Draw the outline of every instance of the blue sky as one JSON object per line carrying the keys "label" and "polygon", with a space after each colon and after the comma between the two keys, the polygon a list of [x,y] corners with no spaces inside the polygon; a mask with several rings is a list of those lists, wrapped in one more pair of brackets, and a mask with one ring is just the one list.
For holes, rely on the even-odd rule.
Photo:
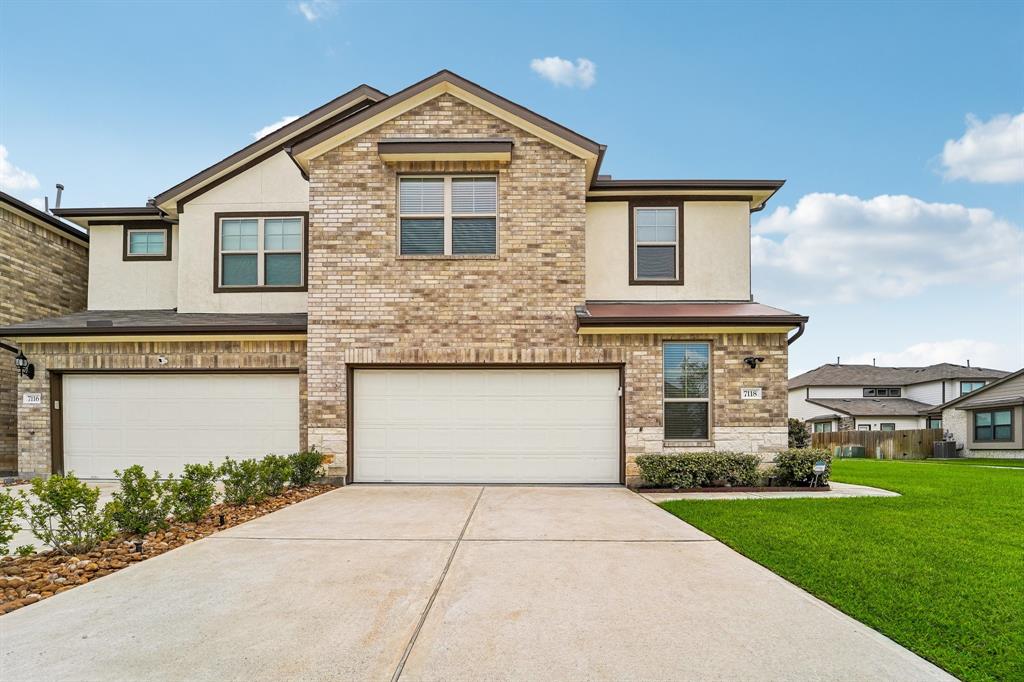
{"label": "blue sky", "polygon": [[[914,364],[945,360],[1018,369],[1024,361],[1024,131],[1024,5],[1017,3],[818,3],[646,4],[348,3],[319,0],[246,3],[25,3],[0,2],[0,134],[4,190],[33,201],[65,183],[65,205],[136,205],[251,141],[253,133],[287,115],[300,115],[363,81],[390,93],[446,67],[609,146],[603,171],[622,178],[786,178],[787,184],[764,212],[753,215],[755,298],[812,316],[806,335],[791,348],[791,374],[834,360]],[[532,69],[531,61],[556,56],[570,62],[561,69]]]}

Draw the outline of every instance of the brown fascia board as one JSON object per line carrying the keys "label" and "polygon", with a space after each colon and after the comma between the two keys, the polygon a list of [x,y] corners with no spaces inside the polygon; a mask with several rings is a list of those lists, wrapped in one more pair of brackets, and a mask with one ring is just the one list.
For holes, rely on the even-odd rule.
{"label": "brown fascia board", "polygon": [[54,214],[61,217],[74,218],[79,217],[112,216],[131,218],[149,219],[162,216],[163,212],[154,206],[145,206],[143,207],[86,207],[53,209]]}
{"label": "brown fascia board", "polygon": [[[708,191],[733,190],[757,190],[770,192],[757,207],[751,209],[751,213],[763,210],[769,201],[785,183],[785,180],[759,180],[755,179],[745,180],[711,179],[707,180],[689,179],[623,179],[599,178],[596,172],[588,192],[599,192],[603,190],[630,191],[662,191],[685,190]],[[612,195],[588,195],[588,200],[611,200]],[[628,198],[623,194],[623,199]]]}
{"label": "brown fascia board", "polygon": [[404,139],[383,139],[378,142],[378,153],[400,154],[421,153],[469,153],[510,152],[514,142],[510,138],[490,139]]}
{"label": "brown fascia board", "polygon": [[162,204],[186,192],[235,164],[252,155],[273,147],[280,146],[310,122],[327,114],[333,110],[343,111],[351,105],[366,101],[377,102],[387,98],[384,93],[366,84],[362,84],[304,115],[291,123],[256,141],[159,194],[155,198],[157,204]]}
{"label": "brown fascia board", "polygon": [[[66,223],[4,192],[0,191],[0,202],[6,203],[17,210],[30,216],[34,219],[38,220],[75,238],[85,242],[89,242],[89,237],[88,233],[71,226]],[[54,209],[54,213],[59,216],[58,209]]]}
{"label": "brown fascia board", "polygon": [[203,333],[208,334],[276,333],[293,332],[307,332],[307,325],[303,324],[220,325],[206,325],[123,326],[119,327],[97,325],[84,327],[80,326],[62,328],[46,327],[39,328],[21,327],[6,330],[5,334],[12,338],[59,336],[85,336],[94,335],[111,336],[134,335],[182,335]]}
{"label": "brown fascia board", "polygon": [[594,317],[583,315],[577,315],[579,327],[640,326],[754,326],[800,325],[810,319],[806,316],[793,315],[787,316],[712,316],[698,317],[694,316],[682,317]]}
{"label": "brown fascia board", "polygon": [[442,82],[448,82],[477,96],[484,100],[596,154],[600,153],[601,145],[582,135],[495,93],[448,70],[443,70],[406,88],[347,118],[319,133],[296,143],[292,148],[292,154],[299,154],[328,140],[353,126]]}

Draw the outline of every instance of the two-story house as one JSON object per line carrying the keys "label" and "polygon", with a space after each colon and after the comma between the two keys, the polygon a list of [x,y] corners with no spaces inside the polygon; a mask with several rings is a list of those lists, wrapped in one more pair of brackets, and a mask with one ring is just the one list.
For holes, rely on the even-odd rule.
{"label": "two-story house", "polygon": [[1008,374],[1000,370],[941,363],[924,367],[881,367],[873,365],[827,364],[789,379],[789,416],[807,422],[814,432],[846,430],[889,430],[943,428],[941,415],[932,411],[936,406],[981,388],[987,384]]}
{"label": "two-story house", "polygon": [[[0,325],[8,325],[30,320],[85,310],[88,273],[88,233],[4,192],[0,192]],[[17,434],[17,391],[19,370],[17,364],[20,350],[16,344],[0,335],[0,475],[17,473],[18,467]]]}
{"label": "two-story house", "polygon": [[88,312],[9,327],[36,368],[35,379],[22,378],[19,391],[44,396],[40,405],[19,404],[19,467],[24,472],[70,471],[98,478],[136,462],[168,474],[187,462],[285,452],[314,445],[333,458],[329,473],[354,481],[622,483],[636,478],[636,454],[718,449],[769,454],[786,447],[787,344],[808,318],[752,301],[750,283],[750,212],[761,210],[783,182],[752,180],[615,180],[599,173],[606,147],[445,70],[390,96],[363,84],[136,207],[63,209],[59,214],[89,229],[91,240]]}

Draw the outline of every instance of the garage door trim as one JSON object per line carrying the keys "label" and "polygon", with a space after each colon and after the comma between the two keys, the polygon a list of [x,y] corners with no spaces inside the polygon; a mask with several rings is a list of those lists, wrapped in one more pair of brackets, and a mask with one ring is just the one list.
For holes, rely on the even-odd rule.
{"label": "garage door trim", "polygon": [[300,374],[300,368],[183,368],[165,369],[143,368],[62,368],[48,369],[49,374],[50,400],[51,472],[57,474],[64,475],[63,400],[63,376],[69,374],[221,374]]}
{"label": "garage door trim", "polygon": [[625,363],[351,363],[346,365],[346,398],[347,470],[345,478],[346,485],[353,483],[355,442],[354,411],[355,398],[354,391],[354,375],[356,370],[486,370],[493,369],[497,370],[594,369],[617,370],[619,377],[619,483],[625,486]]}

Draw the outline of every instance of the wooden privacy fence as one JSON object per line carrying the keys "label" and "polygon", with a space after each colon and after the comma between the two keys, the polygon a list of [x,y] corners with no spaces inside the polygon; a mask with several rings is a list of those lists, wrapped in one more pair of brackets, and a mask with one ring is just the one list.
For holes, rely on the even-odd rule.
{"label": "wooden privacy fence", "polygon": [[812,434],[812,447],[823,448],[833,452],[837,446],[850,445],[863,445],[865,450],[865,457],[870,458],[897,459],[920,459],[932,456],[934,442],[943,440],[943,429],[918,429],[912,430],[877,431],[853,431],[821,432]]}

